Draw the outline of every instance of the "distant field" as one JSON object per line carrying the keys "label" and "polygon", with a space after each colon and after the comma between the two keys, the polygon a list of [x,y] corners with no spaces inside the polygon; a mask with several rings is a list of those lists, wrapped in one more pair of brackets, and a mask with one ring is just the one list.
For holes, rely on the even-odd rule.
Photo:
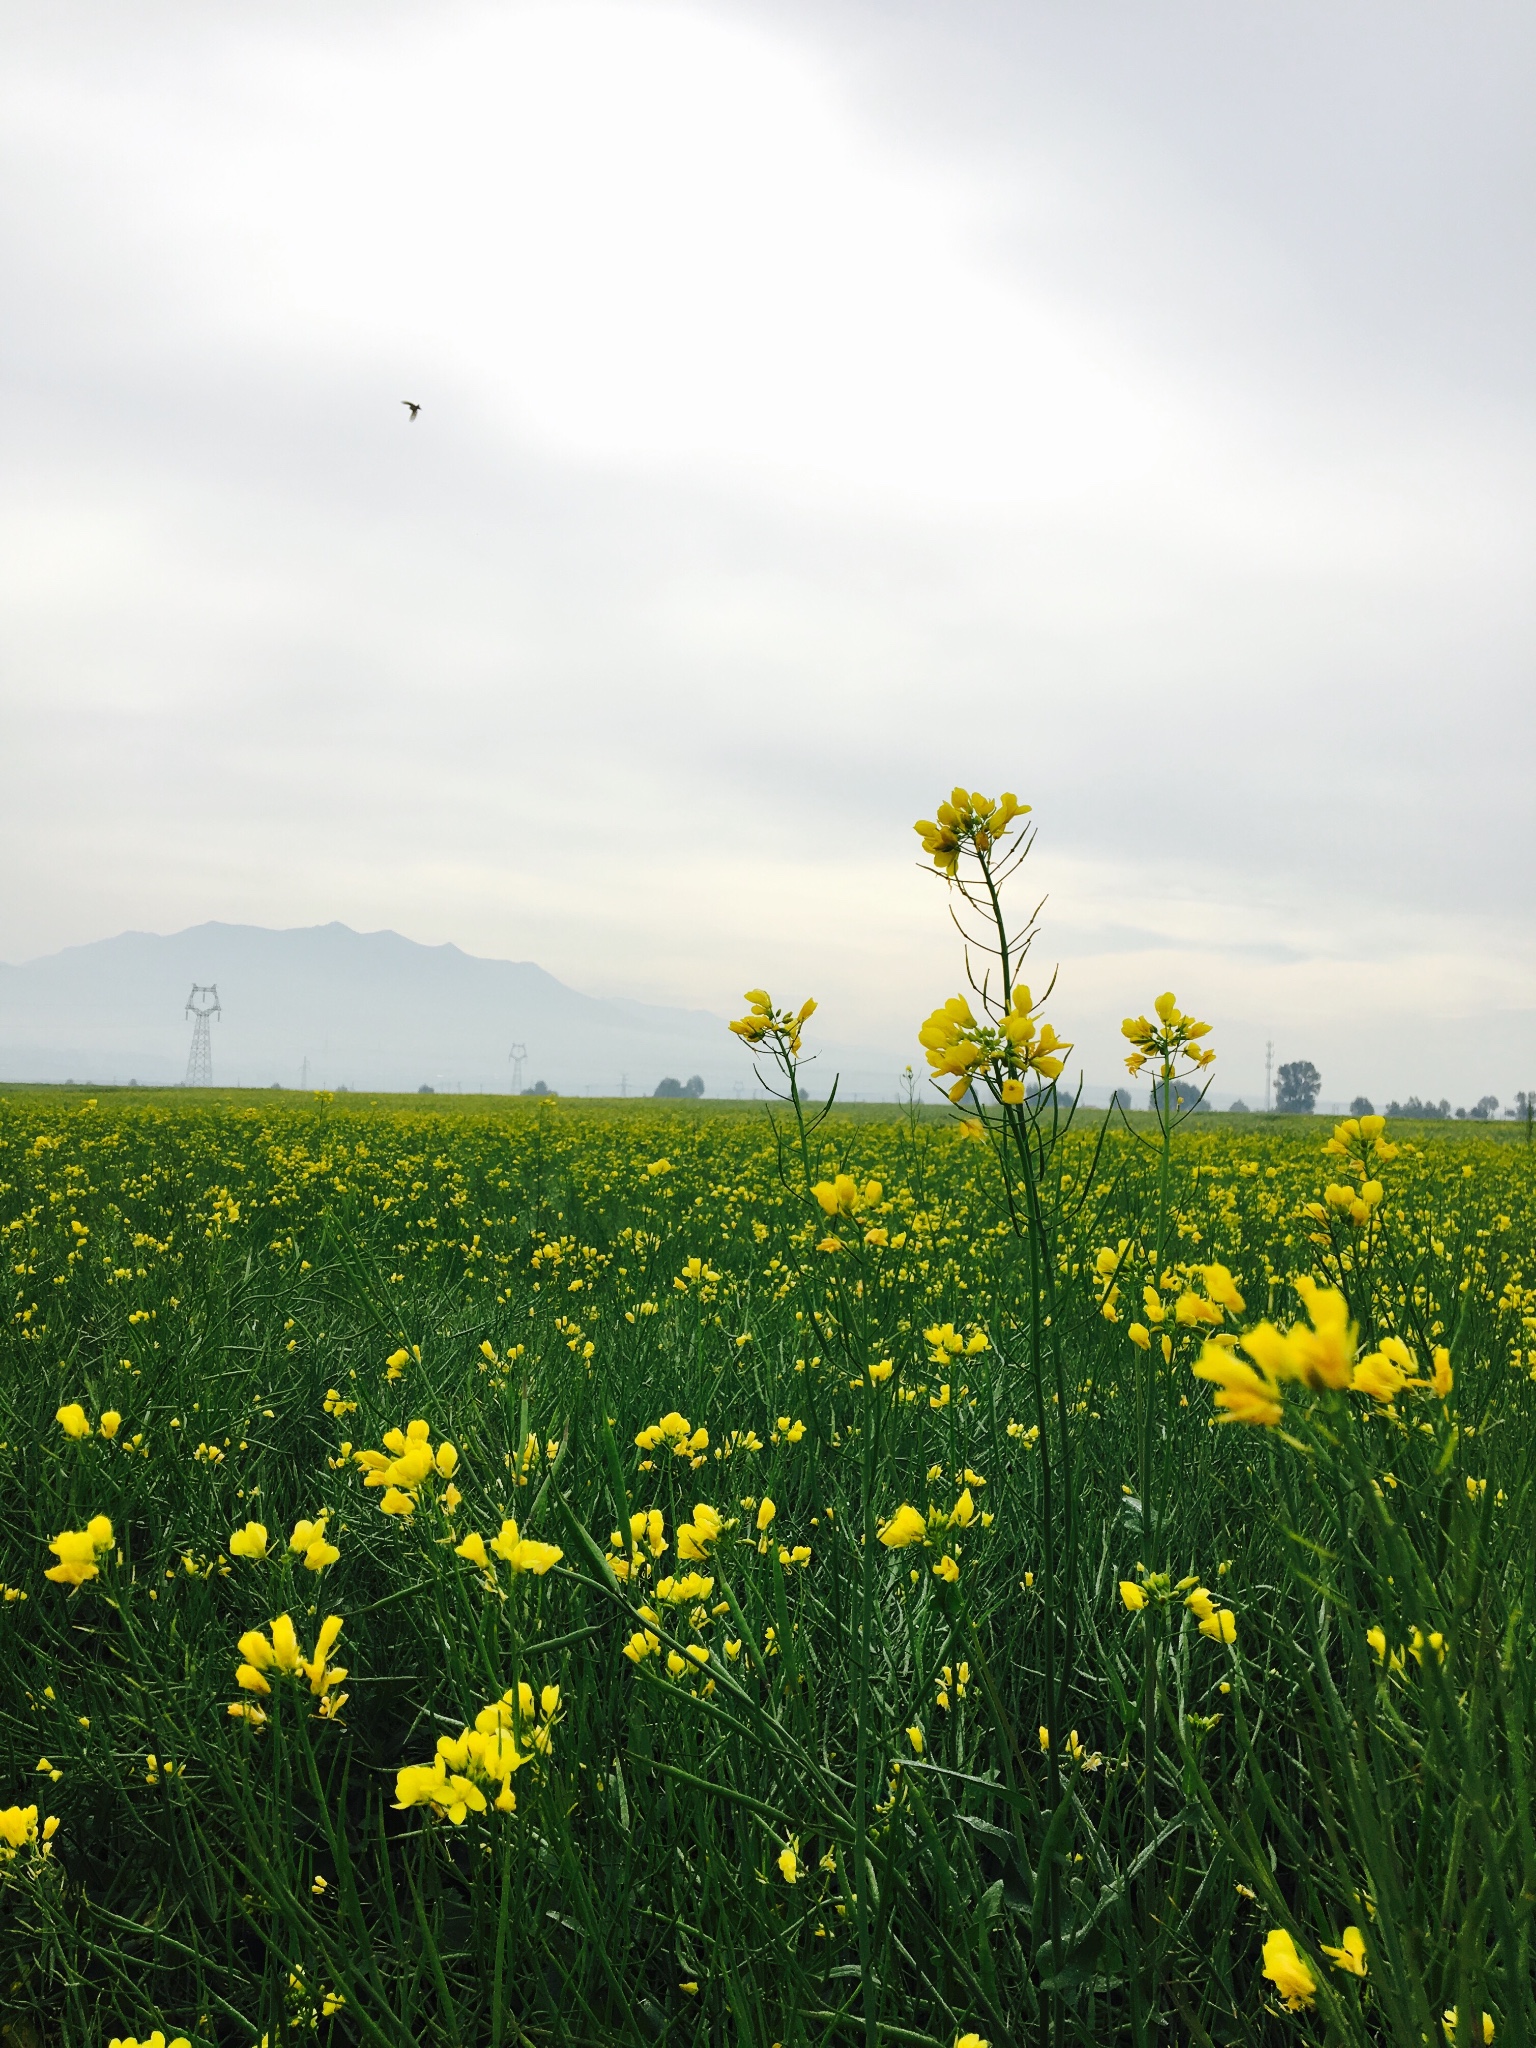
{"label": "distant field", "polygon": [[[1154,1119],[1081,1114],[1040,1186],[1043,1271],[1009,1221],[993,1152],[942,1116],[868,1104],[832,1114],[802,1158],[792,1126],[740,1105],[42,1089],[0,1095],[0,1229],[8,1288],[0,1411],[0,2040],[81,2048],[161,2030],[194,2043],[803,2043],[1413,2041],[1533,2038],[1531,1775],[1536,1683],[1536,1163],[1512,1126],[1391,1128],[1398,1155],[1324,1156],[1325,1121],[1200,1115],[1176,1132],[1164,1187]],[[1195,1364],[1266,1318],[1286,1333],[1282,1415],[1224,1427]],[[1294,1279],[1343,1293],[1306,1312]]]}

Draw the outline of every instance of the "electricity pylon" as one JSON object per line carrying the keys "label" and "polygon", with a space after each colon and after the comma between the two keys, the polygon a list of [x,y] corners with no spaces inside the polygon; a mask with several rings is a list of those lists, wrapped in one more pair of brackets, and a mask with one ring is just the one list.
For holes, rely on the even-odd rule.
{"label": "electricity pylon", "polygon": [[[203,986],[194,984],[187,1002],[185,1013],[195,1019],[185,1083],[187,1087],[212,1086],[209,1018],[222,1015],[216,985]],[[211,1002],[199,1005],[199,998],[212,998]]]}
{"label": "electricity pylon", "polygon": [[519,1042],[513,1044],[509,1053],[509,1061],[513,1066],[512,1091],[515,1095],[521,1091],[523,1069],[527,1056],[526,1044]]}

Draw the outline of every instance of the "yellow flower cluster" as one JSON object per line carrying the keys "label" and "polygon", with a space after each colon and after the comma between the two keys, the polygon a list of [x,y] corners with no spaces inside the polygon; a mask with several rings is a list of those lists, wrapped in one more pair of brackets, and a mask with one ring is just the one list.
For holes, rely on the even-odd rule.
{"label": "yellow flower cluster", "polygon": [[1320,1224],[1327,1224],[1332,1210],[1359,1229],[1367,1225],[1384,1200],[1384,1183],[1371,1176],[1371,1161],[1391,1162],[1399,1157],[1401,1147],[1385,1139],[1385,1118],[1374,1114],[1342,1121],[1322,1149],[1325,1155],[1342,1158],[1356,1177],[1357,1184],[1332,1183],[1324,1190],[1323,1201],[1305,1204],[1303,1214]]}
{"label": "yellow flower cluster", "polygon": [[[1242,1314],[1246,1304],[1230,1270],[1219,1262],[1183,1269],[1199,1278],[1204,1295],[1181,1283],[1175,1273],[1162,1274],[1159,1288],[1149,1284],[1143,1288],[1142,1311],[1145,1320],[1130,1324],[1126,1335],[1143,1351],[1151,1348],[1153,1330],[1165,1324],[1169,1313],[1161,1292],[1179,1288],[1173,1303],[1173,1322],[1181,1331],[1209,1327],[1221,1328],[1227,1314]],[[1115,1320],[1114,1303],[1119,1288],[1112,1288],[1101,1303],[1101,1312],[1110,1320]],[[1165,1362],[1172,1357],[1172,1340],[1165,1328],[1161,1337],[1161,1351]],[[1229,1333],[1209,1340],[1218,1348],[1229,1347],[1236,1341]]]}
{"label": "yellow flower cluster", "polygon": [[455,1554],[485,1571],[490,1571],[490,1556],[494,1555],[507,1564],[515,1575],[527,1574],[542,1576],[563,1559],[564,1553],[560,1547],[522,1536],[516,1519],[506,1518],[489,1544],[476,1532],[470,1532],[455,1547]]}
{"label": "yellow flower cluster", "polygon": [[[270,1622],[268,1635],[255,1628],[239,1637],[236,1681],[243,1691],[262,1697],[271,1697],[273,1689],[269,1674],[307,1680],[312,1695],[320,1702],[317,1711],[322,1719],[334,1719],[348,1695],[333,1691],[347,1676],[346,1668],[329,1666],[328,1659],[344,1626],[341,1617],[331,1614],[321,1622],[313,1655],[305,1657],[291,1618],[286,1612]],[[268,1718],[263,1708],[246,1701],[230,1702],[227,1713],[258,1727]]]}
{"label": "yellow flower cluster", "polygon": [[874,1179],[867,1180],[862,1188],[852,1175],[840,1172],[833,1181],[817,1182],[812,1189],[812,1195],[829,1218],[854,1217],[860,1210],[872,1207],[879,1203],[883,1194],[882,1183]]}
{"label": "yellow flower cluster", "polygon": [[47,1816],[40,1824],[37,1805],[30,1804],[26,1806],[14,1805],[0,1810],[0,1866],[11,1863],[22,1849],[31,1849],[46,1857],[51,1851],[51,1844],[60,1824],[57,1816]]}
{"label": "yellow flower cluster", "polygon": [[91,1518],[84,1530],[65,1530],[48,1544],[59,1562],[46,1569],[44,1576],[52,1582],[67,1585],[73,1589],[98,1576],[97,1558],[112,1548],[115,1540],[112,1523],[104,1514]]}
{"label": "yellow flower cluster", "polygon": [[1315,1391],[1350,1389],[1387,1405],[1403,1389],[1426,1390],[1445,1400],[1453,1389],[1454,1379],[1447,1350],[1436,1348],[1431,1376],[1420,1377],[1408,1346],[1395,1336],[1384,1337],[1378,1350],[1359,1358],[1357,1329],[1350,1320],[1347,1302],[1339,1290],[1323,1288],[1304,1274],[1293,1282],[1308,1312],[1309,1322],[1283,1333],[1265,1320],[1238,1340],[1251,1365],[1215,1343],[1207,1343],[1193,1369],[1196,1376],[1216,1385],[1219,1419],[1273,1427],[1284,1418],[1284,1385],[1295,1382]]}
{"label": "yellow flower cluster", "polygon": [[[94,1433],[86,1411],[80,1403],[69,1403],[57,1408],[55,1419],[68,1437],[78,1440],[90,1437]],[[102,1412],[99,1422],[99,1433],[104,1438],[110,1440],[116,1437],[121,1427],[122,1417],[119,1411],[110,1409]]]}
{"label": "yellow flower cluster", "polygon": [[1236,1643],[1237,1627],[1235,1612],[1219,1608],[1209,1590],[1192,1574],[1174,1584],[1166,1573],[1150,1572],[1138,1566],[1139,1578],[1119,1581],[1119,1592],[1124,1607],[1133,1614],[1179,1601],[1195,1616],[1200,1633],[1212,1640],[1230,1646]]}
{"label": "yellow flower cluster", "polygon": [[666,1445],[675,1457],[691,1459],[694,1470],[704,1463],[703,1454],[709,1446],[709,1433],[706,1427],[694,1428],[687,1417],[674,1410],[665,1415],[656,1423],[640,1431],[633,1440],[642,1451],[652,1451]]}
{"label": "yellow flower cluster", "polygon": [[629,1554],[625,1554],[625,1539],[620,1531],[614,1531],[610,1538],[611,1549],[618,1554],[610,1557],[609,1563],[616,1576],[622,1580],[630,1578],[632,1571],[641,1572],[650,1569],[646,1559],[639,1556],[642,1549],[649,1553],[649,1559],[659,1559],[669,1547],[665,1532],[665,1521],[661,1510],[653,1508],[635,1511],[630,1517]]}
{"label": "yellow flower cluster", "polygon": [[956,785],[948,801],[939,805],[935,821],[918,820],[913,827],[936,870],[953,881],[961,852],[969,848],[980,861],[987,863],[996,844],[1007,834],[1014,819],[1029,812],[1032,806],[1020,804],[1012,792],[1006,792],[997,800]]}
{"label": "yellow flower cluster", "polygon": [[932,1566],[933,1575],[948,1584],[954,1584],[960,1577],[961,1546],[952,1540],[953,1532],[966,1529],[978,1521],[983,1528],[991,1526],[991,1514],[978,1514],[971,1486],[966,1484],[951,1511],[947,1512],[931,1505],[927,1514],[904,1502],[878,1530],[878,1539],[887,1549],[905,1549],[920,1544],[939,1553],[937,1562]]}
{"label": "yellow flower cluster", "polygon": [[1179,1010],[1173,992],[1165,992],[1155,1002],[1156,1022],[1143,1015],[1122,1020],[1122,1035],[1136,1048],[1126,1057],[1126,1067],[1133,1077],[1139,1074],[1151,1058],[1159,1062],[1159,1075],[1172,1080],[1181,1058],[1189,1071],[1204,1069],[1214,1062],[1216,1055],[1212,1049],[1199,1047],[1196,1042],[1209,1033],[1211,1026]]}
{"label": "yellow flower cluster", "polygon": [[552,1729],[559,1716],[560,1688],[552,1684],[542,1688],[536,1710],[532,1688],[524,1681],[478,1712],[472,1728],[464,1728],[457,1737],[439,1736],[431,1764],[405,1766],[396,1773],[396,1809],[424,1806],[457,1826],[471,1813],[484,1813],[492,1803],[497,1811],[513,1812],[517,1805],[510,1780],[536,1756],[552,1754]]}
{"label": "yellow flower cluster", "polygon": [[419,1488],[431,1477],[438,1476],[451,1481],[459,1463],[456,1446],[445,1440],[432,1449],[430,1425],[422,1419],[411,1420],[404,1433],[397,1428],[384,1433],[382,1450],[365,1450],[354,1453],[354,1462],[365,1473],[364,1487],[384,1489],[379,1508],[385,1514],[408,1516],[415,1512]]}
{"label": "yellow flower cluster", "polygon": [[729,1029],[749,1045],[756,1046],[766,1043],[771,1051],[794,1058],[800,1054],[802,1028],[817,1008],[815,999],[807,998],[797,1011],[776,1009],[765,989],[755,989],[745,992],[745,999],[751,1007],[747,1015],[729,1024]]}
{"label": "yellow flower cluster", "polygon": [[1025,1101],[1025,1075],[1033,1072],[1049,1083],[1061,1074],[1071,1043],[1060,1040],[1051,1024],[1035,1019],[1031,990],[1022,984],[1015,986],[1008,1010],[994,1022],[977,1020],[965,995],[952,996],[925,1021],[917,1034],[935,1078],[949,1081],[949,1100],[958,1103],[983,1078],[996,1099],[1011,1105]]}

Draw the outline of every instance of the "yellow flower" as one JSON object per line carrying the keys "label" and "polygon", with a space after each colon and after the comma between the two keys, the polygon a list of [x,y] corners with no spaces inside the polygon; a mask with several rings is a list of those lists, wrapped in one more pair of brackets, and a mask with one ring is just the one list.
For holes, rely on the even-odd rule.
{"label": "yellow flower", "polygon": [[71,1403],[57,1408],[55,1419],[67,1436],[78,1440],[91,1435],[91,1426],[83,1406],[78,1403]]}
{"label": "yellow flower", "polygon": [[867,1182],[862,1190],[852,1176],[840,1172],[832,1182],[820,1182],[813,1187],[812,1193],[825,1213],[830,1217],[853,1216],[859,1209],[877,1205],[883,1194],[882,1183],[872,1179]]}
{"label": "yellow flower", "polygon": [[997,842],[1007,834],[1014,818],[1028,813],[1032,807],[1020,804],[1012,793],[1005,793],[998,801],[957,785],[947,802],[939,804],[936,821],[919,820],[913,826],[936,870],[954,880],[961,851],[967,847],[985,864]]}
{"label": "yellow flower", "polygon": [[99,1433],[104,1438],[110,1440],[116,1437],[121,1427],[122,1417],[119,1411],[110,1409],[102,1413],[99,1424]]}
{"label": "yellow flower", "polygon": [[1432,1391],[1442,1400],[1446,1399],[1452,1390],[1454,1381],[1449,1352],[1445,1347],[1437,1347],[1433,1353]]}
{"label": "yellow flower", "polygon": [[799,1844],[797,1836],[782,1850],[777,1859],[777,1866],[785,1882],[790,1885],[796,1884],[799,1872],[798,1850]]}
{"label": "yellow flower", "polygon": [[928,1521],[920,1511],[908,1504],[903,1504],[879,1532],[879,1541],[888,1548],[902,1548],[925,1541]]}
{"label": "yellow flower", "polygon": [[682,1577],[665,1576],[657,1582],[655,1591],[658,1599],[677,1605],[706,1600],[714,1588],[714,1577],[690,1572]]}
{"label": "yellow flower", "polygon": [[1190,1291],[1185,1291],[1178,1299],[1175,1306],[1175,1321],[1182,1327],[1188,1328],[1201,1324],[1220,1324],[1223,1319],[1223,1310]]}
{"label": "yellow flower", "polygon": [[989,2040],[982,2037],[973,2031],[968,2031],[957,2036],[954,2048],[992,2048]]}
{"label": "yellow flower", "polygon": [[1224,1265],[1210,1264],[1200,1269],[1207,1294],[1212,1301],[1237,1314],[1242,1313],[1246,1305],[1243,1297],[1239,1292],[1231,1273]]}
{"label": "yellow flower", "polygon": [[1357,1925],[1344,1928],[1339,1947],[1320,1944],[1322,1952],[1340,1969],[1361,1978],[1368,1974],[1363,1933]]}
{"label": "yellow flower", "polygon": [[97,1557],[113,1547],[115,1540],[112,1524],[106,1516],[99,1515],[91,1519],[84,1530],[65,1530],[48,1545],[59,1561],[43,1574],[50,1581],[75,1588],[98,1576]]}
{"label": "yellow flower", "polygon": [[964,995],[956,995],[929,1016],[917,1034],[936,1078],[951,1080],[950,1101],[960,1103],[982,1071],[990,1071],[1000,1090],[1007,1082],[1033,1070],[1045,1080],[1053,1080],[1062,1072],[1071,1044],[1060,1040],[1050,1024],[1036,1021],[1030,989],[1020,984],[1014,989],[1008,1010],[995,1021],[978,1021]]}
{"label": "yellow flower", "polygon": [[[664,1519],[661,1510],[653,1508],[632,1513],[630,1522],[631,1544],[637,1549],[644,1547],[652,1558],[659,1558],[668,1547],[664,1532]],[[685,1435],[688,1427],[686,1419],[677,1418],[683,1421],[683,1428]]]}
{"label": "yellow flower", "polygon": [[[329,1666],[328,1660],[343,1628],[342,1618],[332,1613],[320,1624],[313,1656],[305,1656],[290,1615],[283,1613],[270,1622],[268,1635],[255,1628],[239,1637],[236,1680],[243,1690],[270,1696],[272,1689],[267,1673],[308,1680],[311,1693],[320,1700],[320,1713],[332,1718],[345,1696],[329,1697],[347,1674],[345,1668]],[[241,1714],[242,1704],[232,1703],[230,1714]]]}
{"label": "yellow flower", "polygon": [[1229,1645],[1236,1644],[1236,1616],[1231,1610],[1215,1610],[1199,1622],[1199,1632],[1211,1639]]}
{"label": "yellow flower", "polygon": [[707,1555],[709,1547],[717,1540],[726,1523],[714,1508],[704,1503],[698,1503],[695,1507],[692,1522],[680,1524],[677,1531],[678,1555],[683,1561],[702,1561]]}
{"label": "yellow flower", "polygon": [[776,1505],[770,1497],[765,1496],[761,1501],[756,1514],[755,1525],[759,1533],[765,1533],[776,1517]]}
{"label": "yellow flower", "polygon": [[1382,1404],[1390,1404],[1405,1384],[1405,1376],[1401,1369],[1390,1360],[1383,1349],[1360,1358],[1353,1367],[1350,1380],[1351,1390],[1364,1393]]}
{"label": "yellow flower", "polygon": [[1172,1080],[1181,1058],[1192,1069],[1204,1068],[1214,1061],[1214,1052],[1197,1047],[1195,1042],[1206,1035],[1212,1027],[1179,1010],[1173,993],[1165,992],[1154,1004],[1156,1023],[1144,1016],[1123,1019],[1122,1034],[1135,1049],[1126,1059],[1127,1070],[1135,1077],[1152,1058],[1160,1062],[1160,1080]]}
{"label": "yellow flower", "polygon": [[[14,1859],[18,1851],[24,1848],[39,1850],[43,1858],[50,1855],[54,1836],[60,1824],[57,1816],[47,1816],[39,1826],[38,1809],[34,1803],[26,1806],[15,1805],[0,1810],[0,1868]],[[56,1780],[63,1774],[50,1768],[50,1775]]]}
{"label": "yellow flower", "polygon": [[1216,1406],[1223,1411],[1218,1420],[1272,1427],[1281,1421],[1284,1411],[1279,1389],[1268,1375],[1263,1375],[1219,1346],[1207,1341],[1193,1370],[1194,1375],[1217,1385]]}
{"label": "yellow flower", "polygon": [[925,1749],[925,1734],[920,1725],[914,1724],[908,1727],[906,1733],[914,1751],[919,1756],[923,1756]]}
{"label": "yellow flower", "polygon": [[1357,1331],[1349,1319],[1346,1298],[1337,1290],[1320,1288],[1308,1275],[1300,1275],[1294,1284],[1308,1311],[1311,1328],[1295,1326],[1289,1334],[1290,1365],[1294,1375],[1314,1389],[1346,1387],[1350,1382],[1356,1350]]}
{"label": "yellow flower", "polygon": [[933,1574],[949,1585],[956,1583],[960,1575],[960,1566],[953,1556],[946,1554],[933,1566]]}
{"label": "yellow flower", "polygon": [[[1442,2017],[1442,2022],[1449,2042],[1455,2044],[1458,2019],[1458,2008],[1452,2007],[1445,2010]],[[1495,2036],[1495,2024],[1491,2015],[1485,2010],[1481,2014],[1482,2026],[1482,2035],[1485,2048],[1490,2048]]]}
{"label": "yellow flower", "polygon": [[1291,1935],[1282,1928],[1269,1931],[1263,1946],[1263,1976],[1274,1983],[1288,2010],[1296,2011],[1315,2003],[1316,1980],[1298,1953]]}
{"label": "yellow flower", "polygon": [[1146,1607],[1147,1597],[1143,1588],[1135,1581],[1123,1579],[1119,1583],[1119,1591],[1125,1608],[1132,1612],[1139,1612]]}
{"label": "yellow flower", "polygon": [[510,1518],[503,1521],[499,1532],[491,1541],[489,1549],[507,1563],[515,1574],[530,1573],[541,1577],[563,1558],[563,1550],[556,1546],[521,1537],[516,1521]]}
{"label": "yellow flower", "polygon": [[801,1051],[801,1028],[818,1007],[814,999],[807,999],[797,1011],[776,1009],[765,989],[746,991],[745,999],[751,1007],[747,1015],[730,1023],[728,1028],[750,1045],[756,1046],[766,1042],[776,1057],[794,1057]]}
{"label": "yellow flower", "polygon": [[265,1525],[254,1521],[249,1521],[244,1527],[231,1533],[228,1546],[231,1556],[257,1561],[264,1559],[268,1553],[268,1531]]}

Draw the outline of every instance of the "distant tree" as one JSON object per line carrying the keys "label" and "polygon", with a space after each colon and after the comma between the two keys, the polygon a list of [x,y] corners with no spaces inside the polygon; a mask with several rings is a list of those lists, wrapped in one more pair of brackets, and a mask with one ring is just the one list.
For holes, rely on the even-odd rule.
{"label": "distant tree", "polygon": [[1352,1100],[1350,1106],[1350,1114],[1356,1118],[1374,1114],[1374,1106],[1369,1098],[1359,1095]]}
{"label": "distant tree", "polygon": [[544,1080],[540,1079],[531,1086],[522,1090],[521,1094],[526,1097],[541,1097],[549,1095],[552,1091]]}
{"label": "distant tree", "polygon": [[1275,1108],[1278,1112],[1308,1114],[1312,1113],[1320,1087],[1320,1075],[1311,1061],[1294,1061],[1280,1065],[1276,1076]]}
{"label": "distant tree", "polygon": [[416,1092],[426,1095],[430,1095],[435,1093],[435,1088],[430,1084],[422,1083]]}
{"label": "distant tree", "polygon": [[1422,1101],[1414,1094],[1401,1103],[1394,1100],[1389,1103],[1387,1111],[1388,1116],[1435,1120],[1448,1119],[1451,1114],[1451,1106],[1448,1100],[1442,1099],[1439,1103]]}
{"label": "distant tree", "polygon": [[1228,1113],[1236,1113],[1245,1114],[1249,1113],[1247,1104],[1238,1098],[1228,1105]]}
{"label": "distant tree", "polygon": [[1531,1142],[1536,1123],[1536,1091],[1523,1091],[1517,1091],[1514,1109],[1505,1113],[1514,1116],[1525,1123],[1527,1144]]}
{"label": "distant tree", "polygon": [[1488,1095],[1481,1098],[1468,1112],[1469,1118],[1480,1121],[1487,1121],[1495,1116],[1499,1107],[1498,1098]]}
{"label": "distant tree", "polygon": [[1110,1108],[1129,1109],[1132,1105],[1132,1097],[1127,1089],[1118,1088],[1113,1091],[1110,1104]]}
{"label": "distant tree", "polygon": [[671,1099],[681,1099],[686,1092],[682,1083],[675,1078],[670,1076],[662,1079],[653,1091],[654,1098]]}
{"label": "distant tree", "polygon": [[696,1100],[702,1098],[705,1092],[705,1085],[701,1076],[694,1074],[684,1086],[682,1090],[683,1095]]}

